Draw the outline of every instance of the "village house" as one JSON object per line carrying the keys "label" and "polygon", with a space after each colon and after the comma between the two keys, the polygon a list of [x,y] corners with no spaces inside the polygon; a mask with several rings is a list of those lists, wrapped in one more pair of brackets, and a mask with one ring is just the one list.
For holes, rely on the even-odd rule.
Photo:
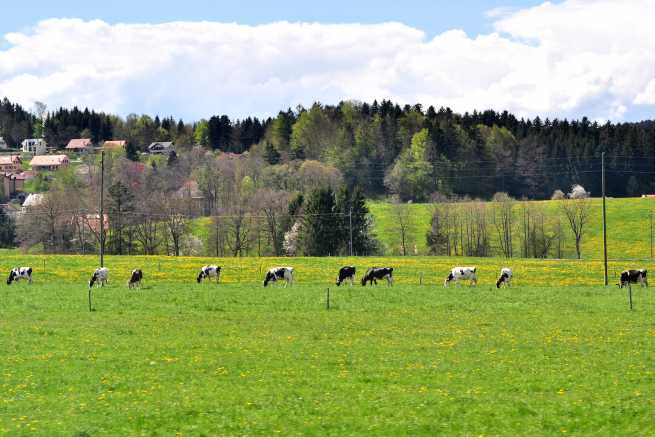
{"label": "village house", "polygon": [[126,149],[127,141],[123,140],[108,140],[103,143],[102,150],[107,151],[123,151]]}
{"label": "village house", "polygon": [[46,153],[47,147],[45,140],[41,139],[25,139],[21,144],[23,154],[24,153],[28,153],[34,155],[42,155]]}
{"label": "village house", "polygon": [[77,153],[81,154],[83,153],[87,153],[93,149],[93,142],[89,139],[71,139],[65,148],[68,151]]}
{"label": "village house", "polygon": [[180,189],[173,194],[174,197],[183,201],[187,215],[193,217],[202,215],[205,197],[199,187],[198,183],[194,180],[187,180]]}
{"label": "village house", "polygon": [[22,173],[18,174],[10,173],[5,173],[1,175],[3,187],[3,192],[5,197],[9,198],[13,198],[17,193],[23,192],[24,186],[26,180],[30,179],[30,173]]}
{"label": "village house", "polygon": [[9,172],[13,173],[21,171],[21,166],[22,162],[19,155],[0,155],[0,173]]}
{"label": "village house", "polygon": [[0,136],[0,148],[1,150],[8,149],[8,145],[2,136]]}
{"label": "village house", "polygon": [[68,166],[70,162],[68,157],[65,155],[43,155],[39,156],[35,156],[31,161],[30,164],[34,172],[49,171],[54,171],[64,167]]}
{"label": "village house", "polygon": [[173,150],[173,142],[154,142],[149,145],[147,149],[148,153],[155,155],[169,155]]}

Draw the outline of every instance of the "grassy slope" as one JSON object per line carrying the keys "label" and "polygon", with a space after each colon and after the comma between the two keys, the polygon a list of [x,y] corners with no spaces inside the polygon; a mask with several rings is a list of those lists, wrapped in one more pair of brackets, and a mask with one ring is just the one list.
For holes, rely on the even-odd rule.
{"label": "grassy slope", "polygon": [[[629,198],[631,199],[607,199],[608,228],[608,256],[612,259],[645,259],[650,256],[649,241],[649,211],[655,210],[655,199]],[[399,254],[398,234],[395,230],[391,204],[382,202],[369,202],[369,208],[375,220],[375,229],[378,237],[385,247],[387,254]],[[602,259],[602,204],[600,199],[592,199],[593,207],[591,218],[583,239],[582,257],[589,259]],[[414,235],[419,254],[427,254],[425,233],[429,230],[432,209],[432,204],[415,204],[410,206],[416,219],[416,227]],[[552,217],[557,213],[558,201],[529,202],[548,211]],[[567,228],[567,235],[564,246],[564,256],[569,257],[574,257],[574,240]],[[562,227],[566,225],[562,220]],[[519,239],[515,238],[517,245]],[[516,209],[518,215],[518,205]]]}
{"label": "grassy slope", "polygon": [[[652,320],[655,303],[649,291],[635,290],[636,311],[627,311],[626,296],[617,289],[578,285],[597,283],[600,263],[587,261],[516,261],[516,286],[498,291],[492,285],[500,260],[465,259],[462,263],[480,265],[482,283],[478,288],[436,286],[450,261],[444,258],[366,259],[225,259],[225,284],[195,284],[195,268],[211,259],[139,257],[108,257],[111,285],[95,292],[95,313],[87,312],[85,281],[96,260],[90,257],[34,257],[2,252],[0,271],[12,265],[31,264],[36,268],[35,284],[2,285],[0,312],[0,432],[11,434],[63,435],[208,434],[436,434],[497,435],[575,433],[616,435],[653,434],[655,405],[655,326]],[[325,290],[339,265],[353,262],[358,266],[385,264],[397,266],[397,284],[392,288],[332,288],[332,310],[325,311]],[[291,264],[299,271],[294,288],[262,288],[260,268],[279,263]],[[124,285],[129,269],[138,266],[144,268],[147,281],[142,291],[129,292]],[[428,285],[416,286],[421,270]]]}

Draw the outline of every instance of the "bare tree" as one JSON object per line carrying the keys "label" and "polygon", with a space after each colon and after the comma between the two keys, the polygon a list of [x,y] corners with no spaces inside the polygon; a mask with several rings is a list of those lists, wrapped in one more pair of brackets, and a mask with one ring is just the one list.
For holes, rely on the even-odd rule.
{"label": "bare tree", "polygon": [[487,214],[485,204],[481,202],[468,203],[465,210],[465,238],[464,242],[465,246],[465,255],[470,256],[481,256],[479,257],[489,256],[490,247],[487,226]]}
{"label": "bare tree", "polygon": [[402,256],[406,256],[414,244],[415,240],[414,232],[416,227],[416,224],[410,208],[409,204],[401,202],[397,202],[392,205],[392,217],[394,221],[393,230],[397,233],[400,250]]}
{"label": "bare tree", "polygon": [[581,241],[583,236],[584,228],[588,221],[591,209],[591,205],[588,198],[577,198],[561,201],[560,206],[561,211],[564,215],[575,238],[575,245],[577,258],[581,259]]}
{"label": "bare tree", "polygon": [[513,214],[514,202],[512,198],[505,193],[497,193],[494,197],[494,202],[493,223],[498,234],[498,239],[503,255],[507,258],[511,258],[513,255],[513,243],[512,232],[514,225]]}
{"label": "bare tree", "polygon": [[268,188],[264,188],[257,191],[253,199],[253,204],[255,209],[261,211],[265,217],[266,229],[274,256],[281,256],[283,252],[284,233],[281,226],[282,217],[287,214],[287,210],[290,194],[285,192],[272,190]]}

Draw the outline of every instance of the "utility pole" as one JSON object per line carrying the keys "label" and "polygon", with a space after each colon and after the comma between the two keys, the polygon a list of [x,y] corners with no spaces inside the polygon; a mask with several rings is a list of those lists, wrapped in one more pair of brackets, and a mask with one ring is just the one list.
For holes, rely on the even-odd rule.
{"label": "utility pole", "polygon": [[650,245],[650,257],[652,260],[653,256],[653,210],[649,211],[650,233],[650,241],[649,239]]}
{"label": "utility pole", "polygon": [[608,275],[607,252],[607,233],[606,210],[606,204],[605,181],[605,152],[602,152],[601,158],[602,162],[602,176],[601,180],[602,186],[602,205],[603,227],[603,236],[604,258],[604,283],[606,287],[608,284]]}
{"label": "utility pole", "polygon": [[353,254],[353,239],[352,220],[352,207],[351,205],[349,212],[349,249],[350,255],[352,258]]}
{"label": "utility pole", "polygon": [[101,153],[101,177],[100,200],[100,215],[99,219],[100,233],[100,267],[104,267],[104,250],[105,240],[104,217],[104,157],[105,155],[103,150]]}

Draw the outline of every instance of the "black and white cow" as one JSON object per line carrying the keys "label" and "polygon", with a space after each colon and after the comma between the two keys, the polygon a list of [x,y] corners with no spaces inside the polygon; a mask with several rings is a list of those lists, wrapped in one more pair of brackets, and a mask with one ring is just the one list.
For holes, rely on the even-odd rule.
{"label": "black and white cow", "polygon": [[102,286],[106,285],[108,281],[108,277],[109,269],[105,267],[103,267],[95,270],[89,282],[89,288],[92,288],[95,283],[97,287],[98,286]]}
{"label": "black and white cow", "polygon": [[448,275],[444,282],[444,287],[448,286],[450,282],[454,281],[467,280],[471,281],[471,285],[477,285],[476,267],[454,267]]}
{"label": "black and white cow", "polygon": [[355,278],[356,268],[353,266],[343,266],[339,271],[337,281],[335,285],[340,286],[343,281],[349,281],[351,286],[353,285]]}
{"label": "black and white cow", "polygon": [[210,265],[208,266],[204,266],[201,268],[197,278],[197,283],[201,283],[203,279],[211,279],[213,276],[216,280],[217,285],[220,278],[221,267],[216,265]]}
{"label": "black and white cow", "polygon": [[377,284],[377,280],[386,279],[388,286],[393,286],[393,268],[387,267],[382,268],[374,267],[370,267],[362,278],[361,283],[364,287],[368,281],[370,285]]}
{"label": "black and white cow", "polygon": [[143,279],[143,274],[142,270],[138,269],[136,269],[132,271],[130,278],[128,281],[128,288],[140,287],[142,279]]}
{"label": "black and white cow", "polygon": [[9,276],[7,280],[7,285],[11,285],[12,282],[16,282],[22,279],[27,280],[31,285],[32,281],[32,273],[33,271],[31,267],[18,267],[11,270]]}
{"label": "black and white cow", "polygon": [[636,270],[626,270],[620,273],[620,280],[619,287],[622,288],[626,286],[630,283],[640,283],[642,287],[648,287],[647,274],[647,270],[643,269]]}
{"label": "black and white cow", "polygon": [[275,282],[279,280],[286,280],[284,287],[286,288],[287,285],[292,285],[293,281],[293,267],[273,267],[267,271],[263,284],[265,288],[269,282]]}
{"label": "black and white cow", "polygon": [[511,269],[506,267],[501,269],[500,276],[496,284],[497,288],[501,288],[504,285],[509,287],[513,274]]}

